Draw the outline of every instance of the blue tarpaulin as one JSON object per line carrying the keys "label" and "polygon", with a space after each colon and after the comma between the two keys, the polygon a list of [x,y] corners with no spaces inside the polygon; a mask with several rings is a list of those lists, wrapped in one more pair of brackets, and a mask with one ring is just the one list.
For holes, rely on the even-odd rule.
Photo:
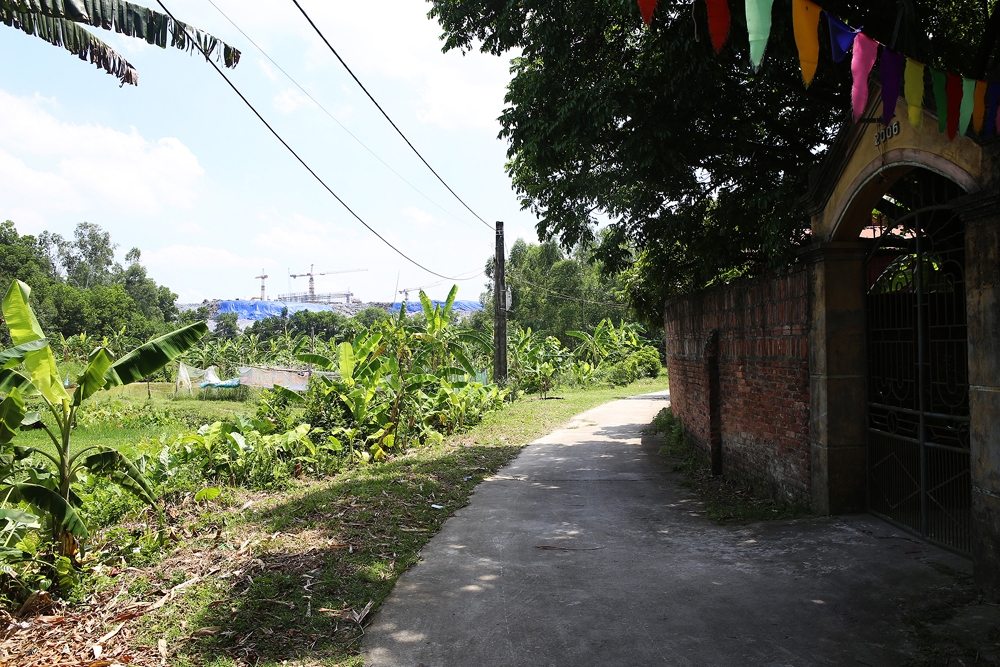
{"label": "blue tarpaulin", "polygon": [[[466,300],[456,300],[453,304],[452,311],[473,312],[483,310],[482,304],[476,301]],[[407,313],[422,312],[423,309],[420,300],[407,302]],[[398,312],[402,306],[401,302],[395,302],[390,307],[390,312]],[[446,302],[438,300],[431,300],[432,305],[443,307]]]}
{"label": "blue tarpaulin", "polygon": [[271,317],[280,317],[283,310],[287,308],[288,316],[300,311],[323,312],[335,310],[332,306],[320,304],[276,301],[260,301],[235,300],[231,301],[221,301],[218,313],[236,313],[238,319],[256,321]]}

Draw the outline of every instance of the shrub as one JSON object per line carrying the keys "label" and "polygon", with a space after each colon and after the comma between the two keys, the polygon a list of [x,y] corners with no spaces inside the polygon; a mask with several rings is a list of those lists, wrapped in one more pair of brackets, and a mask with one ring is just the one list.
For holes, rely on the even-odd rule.
{"label": "shrub", "polygon": [[177,424],[181,422],[180,418],[168,409],[149,404],[140,405],[126,402],[113,402],[84,405],[77,414],[76,422],[78,426],[87,427],[101,424],[114,425],[124,429],[136,429]]}
{"label": "shrub", "polygon": [[659,376],[662,366],[659,353],[657,349],[651,346],[644,346],[630,355],[630,358],[635,359],[638,366],[640,377],[644,377],[655,378]]}
{"label": "shrub", "polygon": [[322,433],[332,434],[342,427],[347,426],[347,414],[338,393],[327,391],[326,385],[317,377],[311,381],[305,398],[305,411],[301,419],[314,427],[316,435],[325,441],[326,436],[321,436]]}
{"label": "shrub", "polygon": [[604,364],[599,370],[598,374],[601,380],[616,386],[625,386],[634,382],[641,376],[637,359],[633,357],[629,357],[624,360],[610,364]]}

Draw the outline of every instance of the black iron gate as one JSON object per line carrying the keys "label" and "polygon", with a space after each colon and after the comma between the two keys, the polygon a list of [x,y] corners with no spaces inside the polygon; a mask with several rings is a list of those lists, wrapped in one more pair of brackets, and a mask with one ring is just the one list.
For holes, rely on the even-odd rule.
{"label": "black iron gate", "polygon": [[965,274],[964,223],[946,204],[962,193],[952,182],[919,169],[894,187],[880,205],[868,235],[876,240],[865,266],[868,288],[866,302],[868,381],[868,503],[870,511],[942,545],[967,553],[971,550],[971,499]]}

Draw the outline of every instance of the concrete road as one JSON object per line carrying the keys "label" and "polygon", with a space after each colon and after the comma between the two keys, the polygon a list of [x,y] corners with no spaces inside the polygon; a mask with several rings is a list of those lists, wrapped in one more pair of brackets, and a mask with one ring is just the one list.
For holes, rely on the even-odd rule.
{"label": "concrete road", "polygon": [[468,506],[452,517],[422,551],[423,562],[404,574],[371,625],[363,647],[367,665],[374,667],[610,666],[673,665],[793,666],[818,665],[897,667],[913,649],[902,614],[954,583],[946,568],[967,572],[972,568],[967,560],[927,545],[873,517],[859,516],[719,527],[700,516],[698,502],[659,458],[656,443],[640,434],[669,397],[664,393],[613,402],[578,416],[564,428],[532,444],[508,467],[479,487]]}

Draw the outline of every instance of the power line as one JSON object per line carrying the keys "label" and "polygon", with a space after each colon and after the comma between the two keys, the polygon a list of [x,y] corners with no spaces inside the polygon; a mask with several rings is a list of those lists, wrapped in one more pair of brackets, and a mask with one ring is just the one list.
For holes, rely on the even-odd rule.
{"label": "power line", "polygon": [[[278,140],[321,185],[357,220],[367,229],[386,245],[412,264],[432,275],[447,280],[455,280],[429,269],[408,256],[387,240],[366,222],[342,199],[323,180],[298,154],[264,118],[228,77],[208,55],[199,42],[192,37],[185,26],[184,30],[190,40],[197,44],[209,63],[248,107]],[[171,19],[181,25],[161,0],[157,0],[157,3]]]}
{"label": "power line", "polygon": [[283,68],[212,0],[207,1],[269,61],[322,111],[327,115],[353,139],[391,172],[412,189],[437,208],[455,220],[461,223],[466,223],[439,204],[410,182],[393,168],[354,134],[343,124],[304,87]]}
{"label": "power line", "polygon": [[292,0],[295,5],[334,55],[371,101],[416,155],[453,196],[475,217],[490,229],[494,230],[493,226],[488,223],[473,210],[458,195],[431,166],[427,161],[402,132],[349,67],[336,50],[302,7],[297,0]]}
{"label": "power line", "polygon": [[559,298],[584,303],[608,307],[623,308],[627,308],[627,304],[619,304],[607,302],[599,302],[566,295],[559,293],[542,286],[530,282],[521,276],[510,272],[507,277],[521,282],[537,289],[539,289]]}

